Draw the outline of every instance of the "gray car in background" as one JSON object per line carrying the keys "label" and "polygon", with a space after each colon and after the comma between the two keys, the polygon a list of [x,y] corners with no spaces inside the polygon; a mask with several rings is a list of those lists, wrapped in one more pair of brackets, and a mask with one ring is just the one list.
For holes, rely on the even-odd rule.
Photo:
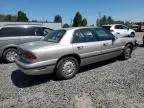
{"label": "gray car in background", "polygon": [[15,58],[16,55],[17,57],[17,46],[20,44],[26,43],[27,42],[38,41],[43,38],[45,34],[46,34],[50,31],[52,30],[52,29],[44,27],[42,27],[38,25],[6,25],[8,26],[0,27],[0,58],[4,59],[5,62],[14,62]]}
{"label": "gray car in background", "polygon": [[80,66],[82,66],[112,58],[119,56],[124,59],[129,59],[131,56],[132,51],[135,46],[135,41],[137,41],[133,38],[117,38],[109,32],[104,29],[100,28],[86,27],[76,27],[78,28],[74,28],[55,30],[46,35],[44,39],[40,41],[27,43],[20,45],[18,49],[18,55],[16,59],[16,63],[19,69],[23,72],[29,75],[37,75],[46,74],[54,72],[56,72],[57,77],[61,79],[67,79],[71,78],[75,76]]}

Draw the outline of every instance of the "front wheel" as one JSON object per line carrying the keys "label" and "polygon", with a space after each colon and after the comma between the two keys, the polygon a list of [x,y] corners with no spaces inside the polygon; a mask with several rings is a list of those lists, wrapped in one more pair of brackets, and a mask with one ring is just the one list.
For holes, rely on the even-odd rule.
{"label": "front wheel", "polygon": [[12,48],[5,50],[3,54],[3,58],[5,62],[10,63],[14,62],[15,60],[15,58],[17,55],[16,49]]}
{"label": "front wheel", "polygon": [[73,78],[76,74],[79,68],[79,64],[76,58],[72,57],[67,57],[62,59],[58,62],[58,63],[56,67],[56,76],[60,79],[68,79]]}
{"label": "front wheel", "polygon": [[131,57],[132,51],[132,45],[128,44],[129,45],[126,45],[121,56],[122,59],[125,60],[129,59]]}

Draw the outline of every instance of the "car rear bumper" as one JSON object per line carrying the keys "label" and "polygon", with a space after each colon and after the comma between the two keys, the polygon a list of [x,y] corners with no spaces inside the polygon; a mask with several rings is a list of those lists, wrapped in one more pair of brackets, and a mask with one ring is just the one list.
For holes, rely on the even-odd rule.
{"label": "car rear bumper", "polygon": [[38,67],[29,67],[31,68],[24,66],[26,65],[22,65],[24,64],[19,61],[17,59],[15,63],[17,64],[18,70],[19,70],[28,75],[40,75],[53,73],[55,66],[55,64],[46,65]]}

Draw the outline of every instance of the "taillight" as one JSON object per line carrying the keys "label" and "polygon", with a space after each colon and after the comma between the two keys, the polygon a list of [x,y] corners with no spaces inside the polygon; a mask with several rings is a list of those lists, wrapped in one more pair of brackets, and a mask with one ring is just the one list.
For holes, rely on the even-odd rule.
{"label": "taillight", "polygon": [[33,54],[29,52],[24,52],[24,58],[29,59],[27,60],[32,60],[36,59],[36,56]]}

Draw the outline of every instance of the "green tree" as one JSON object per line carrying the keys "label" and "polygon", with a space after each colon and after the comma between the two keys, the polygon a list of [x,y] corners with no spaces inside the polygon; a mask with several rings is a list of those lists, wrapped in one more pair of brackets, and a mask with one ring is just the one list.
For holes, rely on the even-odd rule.
{"label": "green tree", "polygon": [[0,15],[0,21],[5,21],[5,15],[1,14]]}
{"label": "green tree", "polygon": [[114,21],[114,23],[119,24],[124,24],[124,21],[119,20],[115,20],[117,21]]}
{"label": "green tree", "polygon": [[129,27],[131,28],[131,23],[128,21],[127,20],[124,24]]}
{"label": "green tree", "polygon": [[111,16],[108,16],[107,20],[107,24],[113,24],[114,22],[114,21]]}
{"label": "green tree", "polygon": [[39,22],[36,20],[31,20],[31,22]]}
{"label": "green tree", "polygon": [[6,15],[5,17],[5,21],[11,21],[12,19],[12,15],[8,14],[10,15]]}
{"label": "green tree", "polygon": [[87,19],[85,17],[82,21],[81,26],[87,26]]}
{"label": "green tree", "polygon": [[81,26],[82,20],[82,14],[81,16],[80,12],[77,12],[75,15],[74,19],[73,20],[73,27],[76,27]]}
{"label": "green tree", "polygon": [[106,15],[104,15],[101,20],[100,23],[101,21],[101,25],[103,25],[107,24],[107,19]]}
{"label": "green tree", "polygon": [[69,25],[67,23],[63,25],[63,28],[69,28]]}
{"label": "green tree", "polygon": [[62,17],[60,15],[56,15],[54,18],[54,22],[58,23],[62,23]]}
{"label": "green tree", "polygon": [[96,26],[100,26],[100,19],[97,19],[96,22]]}
{"label": "green tree", "polygon": [[11,18],[12,23],[13,22],[17,21],[17,16],[15,15],[14,14]]}
{"label": "green tree", "polygon": [[28,19],[27,15],[23,12],[22,11],[18,11],[17,16],[17,21],[20,22],[28,22],[29,19]]}

